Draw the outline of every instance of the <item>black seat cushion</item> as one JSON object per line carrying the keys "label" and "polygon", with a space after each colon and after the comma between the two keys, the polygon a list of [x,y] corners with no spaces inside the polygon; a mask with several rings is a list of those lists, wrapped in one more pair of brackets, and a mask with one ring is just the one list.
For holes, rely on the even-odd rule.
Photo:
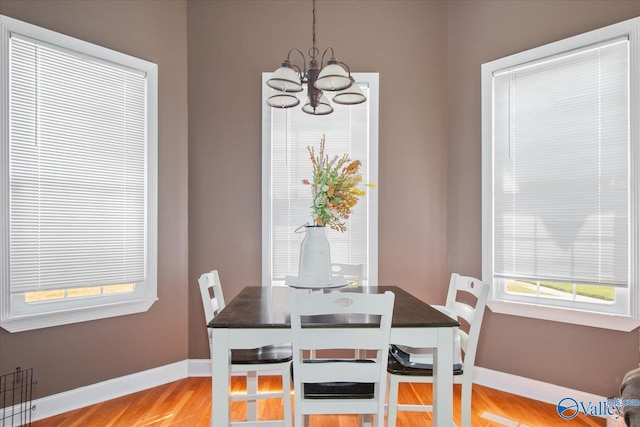
{"label": "black seat cushion", "polygon": [[374,383],[339,382],[331,382],[327,383],[304,383],[304,394],[306,399],[373,399],[374,395]]}
{"label": "black seat cushion", "polygon": [[[390,353],[388,359],[387,372],[394,375],[417,376],[433,376],[433,369],[429,369],[410,367],[405,366],[402,364]],[[456,366],[452,373],[455,375],[461,375],[463,371],[462,367]]]}
{"label": "black seat cushion", "polygon": [[[325,382],[323,383],[304,383],[303,385],[305,398],[310,399],[373,399],[375,384],[371,383],[343,382]],[[310,360],[306,360],[302,363],[350,362],[351,363],[374,363],[372,360],[362,359],[355,360],[351,359],[346,360],[336,359],[314,359]],[[293,364],[292,366],[292,379],[293,377]]]}
{"label": "black seat cushion", "polygon": [[258,364],[281,363],[293,360],[292,359],[292,350],[291,345],[272,345],[251,349],[232,349],[231,364]]}

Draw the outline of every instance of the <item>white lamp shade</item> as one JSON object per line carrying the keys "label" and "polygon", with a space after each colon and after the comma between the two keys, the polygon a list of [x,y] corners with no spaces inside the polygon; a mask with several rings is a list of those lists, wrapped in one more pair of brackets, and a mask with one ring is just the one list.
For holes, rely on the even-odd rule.
{"label": "white lamp shade", "polygon": [[347,72],[340,64],[329,64],[323,68],[319,74],[317,79],[314,84],[317,89],[331,91],[338,91],[346,88],[351,85],[351,81]]}
{"label": "white lamp shade", "polygon": [[267,85],[272,88],[284,92],[299,92],[303,90],[301,82],[300,75],[292,68],[283,66],[279,68],[273,73],[271,78],[267,81]]}
{"label": "white lamp shade", "polygon": [[329,103],[326,97],[324,95],[320,98],[318,106],[314,109],[311,105],[309,100],[307,100],[307,103],[303,106],[302,110],[306,113],[314,115],[324,115],[329,114],[333,112],[333,107]]}
{"label": "white lamp shade", "polygon": [[267,104],[272,107],[279,108],[290,108],[298,105],[301,102],[297,96],[287,93],[277,93],[267,98]]}
{"label": "white lamp shade", "polygon": [[344,105],[353,105],[362,103],[366,101],[366,98],[361,89],[355,82],[350,87],[338,92],[334,95],[333,100],[336,103]]}

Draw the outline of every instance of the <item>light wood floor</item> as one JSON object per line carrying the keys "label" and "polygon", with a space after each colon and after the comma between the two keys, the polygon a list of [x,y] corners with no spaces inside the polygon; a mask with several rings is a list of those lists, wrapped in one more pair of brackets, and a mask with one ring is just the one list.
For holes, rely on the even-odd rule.
{"label": "light wood floor", "polygon": [[[188,378],[63,414],[33,423],[33,427],[110,426],[180,426],[189,427],[209,425],[211,406],[211,378]],[[512,395],[485,387],[473,385],[472,426],[531,426],[606,426],[606,421],[600,418],[588,417],[581,414],[570,421],[564,421],[557,415],[556,406]],[[421,402],[430,400],[431,392],[429,384],[400,384],[401,401]],[[356,416],[311,416],[311,427],[354,427],[358,424]],[[399,412],[397,427],[432,426],[430,414],[406,412]],[[272,399],[258,405],[259,419],[270,419],[281,418],[283,410],[281,400]],[[281,389],[280,377],[261,377],[259,385],[261,389]],[[244,420],[245,402],[232,403],[231,415],[233,420]],[[455,386],[454,417],[459,426],[459,386]],[[236,391],[245,388],[243,378],[233,377],[232,389]]]}

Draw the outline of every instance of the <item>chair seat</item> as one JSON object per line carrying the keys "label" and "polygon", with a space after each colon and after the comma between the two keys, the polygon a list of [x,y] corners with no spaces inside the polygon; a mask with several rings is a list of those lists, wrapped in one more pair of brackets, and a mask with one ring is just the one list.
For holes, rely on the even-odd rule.
{"label": "chair seat", "polygon": [[232,351],[231,364],[238,364],[249,365],[254,364],[271,364],[288,362],[292,360],[292,350],[291,345],[271,345],[252,349],[233,349]]}
{"label": "chair seat", "polygon": [[[429,369],[408,367],[403,365],[390,354],[389,353],[387,368],[387,372],[393,375],[418,376],[433,377],[433,369]],[[464,373],[462,367],[452,370],[454,375],[460,375]]]}

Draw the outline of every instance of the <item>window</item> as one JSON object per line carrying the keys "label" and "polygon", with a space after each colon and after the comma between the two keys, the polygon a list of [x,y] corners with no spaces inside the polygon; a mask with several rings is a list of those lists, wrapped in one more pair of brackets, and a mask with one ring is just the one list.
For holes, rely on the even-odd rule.
{"label": "window", "polygon": [[[265,102],[272,92],[265,84],[271,73],[263,73],[263,186],[262,269],[263,285],[283,284],[287,275],[297,275],[299,258],[300,244],[304,235],[294,232],[297,228],[311,221],[311,187],[302,184],[302,179],[311,179],[312,168],[307,147],[314,146],[317,150],[322,136],[326,135],[326,152],[330,157],[347,153],[354,160],[362,160],[363,181],[377,183],[378,103],[378,73],[354,73],[354,77],[367,97],[366,103],[350,106],[334,105],[334,112],[325,116],[313,116],[302,112],[301,108],[277,109],[270,108]],[[342,233],[326,228],[331,247],[331,258],[333,263],[364,264],[364,283],[377,283],[377,189],[372,189],[360,200],[347,223],[347,231]],[[303,105],[305,94],[304,90],[299,95]]]}
{"label": "window", "polygon": [[2,130],[0,157],[2,168],[0,187],[2,210],[2,249],[0,253],[0,326],[13,332],[146,311],[156,299],[157,145],[157,68],[154,64],[2,16],[1,41],[2,86],[0,90]]}
{"label": "window", "polygon": [[488,63],[482,66],[483,98],[483,279],[492,284],[492,298],[496,300],[638,317],[639,221],[640,164],[638,92],[640,18],[632,20]]}

